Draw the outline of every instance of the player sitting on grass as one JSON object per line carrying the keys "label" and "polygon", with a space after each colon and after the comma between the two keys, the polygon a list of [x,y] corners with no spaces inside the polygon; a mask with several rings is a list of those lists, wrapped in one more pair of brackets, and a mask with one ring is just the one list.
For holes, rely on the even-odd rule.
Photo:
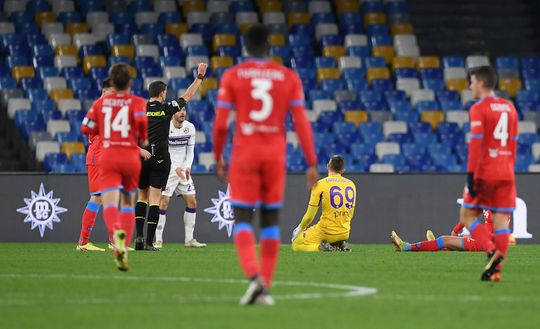
{"label": "player sitting on grass", "polygon": [[[396,248],[396,251],[415,251],[413,252],[446,250],[453,251],[467,251],[474,252],[485,251],[485,249],[475,240],[470,237],[468,233],[461,233],[464,227],[462,223],[458,223],[453,229],[450,236],[440,236],[436,238],[432,231],[428,230],[426,233],[426,241],[411,243],[405,242],[397,235],[395,231],[392,231],[391,236],[392,242]],[[486,227],[490,231],[492,231],[493,225],[491,211],[484,210],[483,215]],[[515,239],[511,234],[509,237],[509,244],[515,245]]]}
{"label": "player sitting on grass", "polygon": [[[328,175],[326,178],[320,179],[312,189],[308,207],[298,227],[293,231],[292,244],[293,251],[351,251],[346,241],[348,240],[350,232],[350,222],[353,216],[354,212],[356,197],[356,188],[354,183],[341,175],[345,172],[345,163],[343,157],[336,155],[330,159],[327,165]],[[322,204],[322,214],[318,223],[308,228],[312,222],[321,204]]]}

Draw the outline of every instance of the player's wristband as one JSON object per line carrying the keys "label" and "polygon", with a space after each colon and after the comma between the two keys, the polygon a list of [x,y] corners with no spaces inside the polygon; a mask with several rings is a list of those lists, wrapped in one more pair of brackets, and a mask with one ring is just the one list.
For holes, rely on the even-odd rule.
{"label": "player's wristband", "polygon": [[204,80],[204,75],[202,74],[198,74],[197,77],[197,79]]}

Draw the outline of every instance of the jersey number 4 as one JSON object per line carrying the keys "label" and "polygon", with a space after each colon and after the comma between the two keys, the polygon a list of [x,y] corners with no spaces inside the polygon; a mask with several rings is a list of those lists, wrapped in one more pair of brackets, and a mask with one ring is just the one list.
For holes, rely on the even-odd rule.
{"label": "jersey number 4", "polygon": [[129,106],[123,106],[113,119],[112,116],[112,107],[103,107],[102,110],[105,115],[104,120],[104,138],[110,138],[111,134],[111,129],[116,132],[120,132],[122,138],[127,138],[129,135],[130,126],[129,123]]}
{"label": "jersey number 4", "polygon": [[251,85],[253,88],[251,92],[251,97],[256,100],[261,100],[262,104],[261,108],[258,110],[253,109],[249,114],[251,120],[260,122],[266,120],[270,115],[272,111],[273,105],[273,99],[269,92],[273,86],[272,80],[264,79],[254,79],[251,81]]}
{"label": "jersey number 4", "polygon": [[504,146],[503,147],[507,145],[507,141],[509,137],[508,130],[508,113],[506,112],[502,112],[498,122],[493,132],[493,136],[495,140],[500,140],[501,146]]}

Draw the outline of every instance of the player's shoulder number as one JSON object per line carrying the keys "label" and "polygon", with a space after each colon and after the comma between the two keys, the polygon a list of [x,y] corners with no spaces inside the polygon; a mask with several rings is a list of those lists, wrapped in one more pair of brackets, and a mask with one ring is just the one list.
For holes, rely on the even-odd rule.
{"label": "player's shoulder number", "polygon": [[112,107],[107,106],[102,108],[104,115],[104,138],[110,138],[111,134],[111,131],[120,132],[122,138],[127,138],[129,135],[129,131],[131,127],[129,123],[129,106],[126,105],[122,107],[116,114],[113,119],[113,111]]}

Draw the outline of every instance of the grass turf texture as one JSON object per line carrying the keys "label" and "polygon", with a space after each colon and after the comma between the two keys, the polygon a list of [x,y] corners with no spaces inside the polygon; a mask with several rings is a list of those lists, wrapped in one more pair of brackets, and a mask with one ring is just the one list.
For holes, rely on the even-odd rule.
{"label": "grass turf texture", "polygon": [[[2,243],[0,247],[0,318],[2,328],[233,328],[454,328],[534,328],[540,323],[540,280],[538,262],[540,258],[540,245],[521,245],[511,247],[504,271],[504,281],[496,284],[480,282],[479,278],[485,254],[452,252],[424,253],[395,253],[391,245],[353,245],[353,253],[293,253],[288,245],[283,245],[276,281],[305,281],[375,287],[379,292],[370,296],[296,300],[280,300],[279,295],[342,292],[333,289],[278,285],[271,289],[278,302],[274,307],[239,307],[238,300],[248,284],[243,282],[224,283],[210,281],[224,279],[243,279],[232,244],[213,244],[205,249],[185,249],[180,245],[166,244],[162,252],[130,252],[130,272],[122,273],[115,269],[110,252],[104,253],[75,252],[75,244],[20,244]],[[182,282],[179,277],[210,279],[209,282]],[[118,280],[125,275],[130,280]]]}

